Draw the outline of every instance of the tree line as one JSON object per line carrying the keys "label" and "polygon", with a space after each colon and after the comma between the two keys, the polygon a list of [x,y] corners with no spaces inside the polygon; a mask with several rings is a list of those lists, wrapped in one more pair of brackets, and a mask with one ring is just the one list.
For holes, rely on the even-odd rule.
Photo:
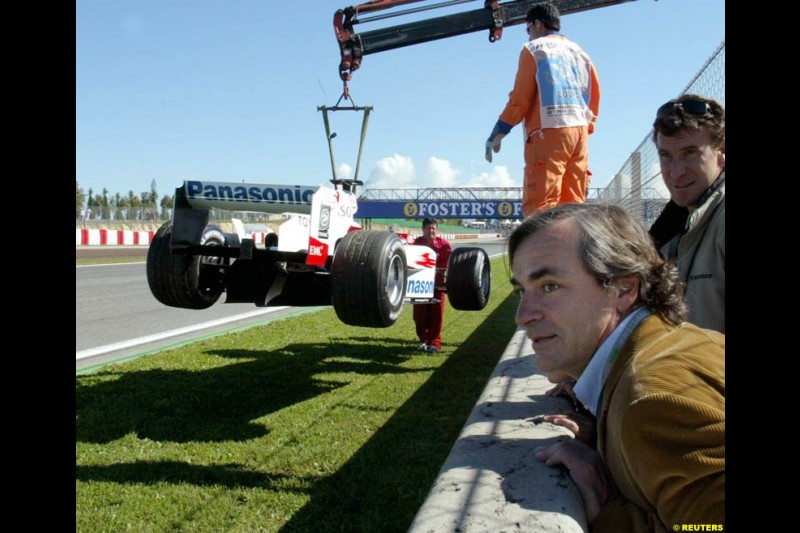
{"label": "tree line", "polygon": [[155,179],[151,183],[150,190],[141,192],[137,195],[132,189],[125,195],[118,193],[111,195],[106,187],[100,193],[96,193],[91,187],[86,192],[76,179],[76,220],[92,219],[109,220],[165,220],[170,218],[171,209],[174,205],[174,196],[167,195],[159,196]]}

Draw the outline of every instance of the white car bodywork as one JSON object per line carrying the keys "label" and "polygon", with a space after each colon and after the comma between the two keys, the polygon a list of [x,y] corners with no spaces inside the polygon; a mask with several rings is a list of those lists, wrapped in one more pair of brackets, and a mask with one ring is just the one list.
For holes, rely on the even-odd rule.
{"label": "white car bodywork", "polygon": [[[354,219],[358,211],[355,180],[332,180],[336,188],[190,181],[177,188],[172,220],[162,225],[151,242],[147,260],[147,282],[154,297],[165,305],[187,309],[207,309],[225,293],[225,303],[252,303],[259,307],[278,306],[332,306],[343,323],[363,327],[389,327],[397,320],[404,304],[422,305],[437,302],[435,290],[447,290],[451,306],[460,310],[482,310],[487,303],[490,291],[490,268],[488,254],[481,248],[459,247],[449,256],[445,286],[435,287],[438,255],[431,247],[415,244],[411,236],[387,231],[364,230]],[[211,209],[280,214],[286,218],[276,233],[267,233],[262,244],[257,245],[252,232],[248,235],[241,220],[233,219],[234,233],[228,233],[211,221]]]}

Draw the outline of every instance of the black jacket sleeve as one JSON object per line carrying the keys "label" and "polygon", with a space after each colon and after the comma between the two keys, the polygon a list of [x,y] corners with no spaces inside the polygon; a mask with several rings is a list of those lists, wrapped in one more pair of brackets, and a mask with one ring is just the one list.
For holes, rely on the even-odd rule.
{"label": "black jacket sleeve", "polygon": [[654,242],[657,249],[659,249],[685,228],[689,213],[688,208],[679,206],[670,200],[666,205],[661,213],[651,226],[649,232]]}

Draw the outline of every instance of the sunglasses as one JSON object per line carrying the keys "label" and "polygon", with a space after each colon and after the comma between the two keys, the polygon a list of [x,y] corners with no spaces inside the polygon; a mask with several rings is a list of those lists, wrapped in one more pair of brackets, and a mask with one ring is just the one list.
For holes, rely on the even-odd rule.
{"label": "sunglasses", "polygon": [[675,109],[680,109],[686,113],[697,116],[702,116],[711,111],[709,103],[705,101],[697,100],[687,100],[680,102],[673,100],[671,100],[660,107],[657,112],[657,119],[671,113]]}

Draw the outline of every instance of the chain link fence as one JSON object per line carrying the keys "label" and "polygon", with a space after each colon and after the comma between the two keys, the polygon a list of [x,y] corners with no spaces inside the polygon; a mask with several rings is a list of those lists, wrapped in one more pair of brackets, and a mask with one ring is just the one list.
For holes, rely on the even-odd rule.
{"label": "chain link fence", "polygon": [[[651,138],[652,129],[642,141],[609,184],[603,189],[592,190],[589,199],[623,206],[640,219],[646,227],[650,226],[658,216],[669,199],[669,193],[662,180],[656,147]],[[725,42],[723,41],[687,86],[680,94],[690,93],[712,98],[725,105]]]}

